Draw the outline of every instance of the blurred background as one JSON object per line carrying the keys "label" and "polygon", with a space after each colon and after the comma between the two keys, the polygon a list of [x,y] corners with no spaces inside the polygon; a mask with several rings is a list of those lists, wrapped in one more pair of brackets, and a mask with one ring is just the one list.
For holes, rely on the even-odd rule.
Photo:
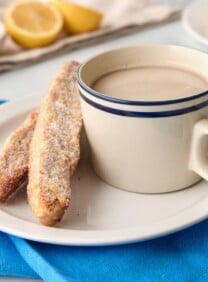
{"label": "blurred background", "polygon": [[[74,1],[64,0],[44,0],[45,3],[52,2],[53,6],[57,8],[63,19],[64,25],[57,30],[51,42],[46,44],[41,42],[35,41],[39,44],[34,45],[32,39],[26,40],[26,43],[33,46],[24,46],[25,42],[21,41],[23,34],[15,34],[16,27],[13,23],[20,25],[23,30],[29,28],[31,33],[34,38],[38,37],[38,32],[46,27],[50,30],[54,28],[53,24],[48,26],[45,21],[48,17],[48,11],[44,12],[45,16],[40,17],[36,10],[31,8],[32,17],[29,12],[24,12],[22,8],[15,15],[16,19],[12,23],[12,28],[7,28],[6,35],[0,47],[0,79],[1,87],[0,98],[9,98],[18,97],[22,95],[27,95],[27,84],[31,94],[42,91],[53,76],[59,66],[65,61],[71,59],[76,59],[81,62],[99,53],[115,48],[132,45],[149,43],[172,44],[187,46],[201,50],[206,52],[208,47],[208,23],[207,19],[208,9],[208,0],[131,0],[127,1],[113,0],[78,0]],[[18,2],[15,0],[0,0],[0,8],[2,16],[7,10],[7,21],[11,20],[14,13],[11,12],[11,5]],[[40,71],[45,73],[43,77],[39,77],[39,81],[34,90],[29,88],[29,82],[32,83],[34,75],[38,75]],[[13,85],[10,87],[15,87],[15,94],[8,90],[8,81],[13,78]],[[26,72],[28,82],[23,86],[21,82],[25,75]],[[184,12],[192,10],[189,16],[184,21]],[[79,8],[74,10],[73,4],[80,4]],[[34,0],[26,0],[30,5]],[[1,23],[5,26],[5,16]],[[71,6],[65,6],[61,9],[64,3]],[[9,71],[18,69],[15,73]]]}

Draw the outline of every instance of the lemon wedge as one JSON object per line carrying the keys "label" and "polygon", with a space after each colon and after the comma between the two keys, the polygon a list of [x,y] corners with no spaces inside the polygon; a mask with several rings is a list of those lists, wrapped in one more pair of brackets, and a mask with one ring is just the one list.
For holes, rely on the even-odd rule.
{"label": "lemon wedge", "polygon": [[36,0],[20,0],[12,2],[7,8],[4,15],[4,23],[7,31],[10,36],[18,43],[23,46],[27,48],[35,48],[47,45],[54,41],[61,30],[63,25],[63,19],[60,13],[53,5]]}
{"label": "lemon wedge", "polygon": [[51,0],[53,4],[57,7],[62,14],[63,18],[64,18],[65,26],[68,32],[72,34],[78,34],[92,31],[97,29],[100,25],[103,15],[99,12],[95,10],[88,8],[69,2],[62,0]]}

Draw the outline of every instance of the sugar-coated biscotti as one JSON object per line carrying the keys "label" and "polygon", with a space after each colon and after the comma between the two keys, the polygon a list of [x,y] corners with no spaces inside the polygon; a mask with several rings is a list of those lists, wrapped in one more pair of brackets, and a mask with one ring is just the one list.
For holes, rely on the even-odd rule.
{"label": "sugar-coated biscotti", "polygon": [[76,81],[76,74],[79,64],[74,61],[64,64],[57,76],[52,83],[48,91],[43,100],[39,113],[30,148],[29,167],[29,179],[27,189],[29,203],[33,212],[43,225],[53,226],[61,219],[70,202],[71,190],[70,177],[76,166],[80,155],[80,147],[79,143],[82,120],[78,89]]}
{"label": "sugar-coated biscotti", "polygon": [[23,124],[21,125],[9,136],[0,152],[0,202],[5,202],[9,196],[15,192],[20,185],[27,177],[28,170],[28,166],[29,148],[33,133],[35,127],[38,114],[37,112],[31,112],[27,117]]}

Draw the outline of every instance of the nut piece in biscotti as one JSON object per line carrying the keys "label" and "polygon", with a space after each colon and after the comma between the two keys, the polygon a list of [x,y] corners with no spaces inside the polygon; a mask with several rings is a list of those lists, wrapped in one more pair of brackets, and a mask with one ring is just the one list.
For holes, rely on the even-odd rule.
{"label": "nut piece in biscotti", "polygon": [[49,226],[55,225],[63,216],[65,211],[69,205],[71,194],[70,171],[73,172],[79,159],[80,152],[79,143],[82,120],[79,97],[78,89],[76,81],[76,74],[79,64],[74,61],[64,64],[45,96],[40,109],[36,127],[33,136],[30,148],[29,169],[29,180],[27,190],[29,204],[33,212],[42,224]]}
{"label": "nut piece in biscotti", "polygon": [[36,122],[37,118],[37,112],[31,112],[28,116],[22,125],[9,136],[5,144],[0,152],[0,202],[5,202],[10,195],[14,193],[17,189],[24,181],[27,177],[28,167],[29,147],[32,137]]}

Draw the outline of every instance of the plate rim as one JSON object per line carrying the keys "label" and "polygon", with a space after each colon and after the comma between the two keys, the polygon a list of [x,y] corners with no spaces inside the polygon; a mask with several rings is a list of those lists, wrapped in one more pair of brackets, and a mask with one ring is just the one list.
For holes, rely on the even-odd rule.
{"label": "plate rim", "polygon": [[195,6],[197,6],[201,3],[199,2],[204,2],[204,0],[196,0],[194,1],[186,7],[182,13],[182,23],[186,31],[194,38],[199,42],[204,45],[208,46],[208,38],[204,37],[204,36],[197,32],[197,30],[193,29],[192,25],[190,24],[189,17],[190,12],[191,13]]}
{"label": "plate rim", "polygon": [[[206,197],[192,205],[181,212],[153,223],[136,227],[122,228],[102,230],[89,230],[67,229],[59,227],[46,227],[14,216],[1,209],[2,204],[0,207],[0,215],[1,219],[0,224],[0,231],[5,232],[18,237],[38,242],[72,246],[102,246],[117,245],[148,240],[170,234],[186,228],[195,224],[207,218],[208,216],[208,197]],[[0,106],[0,112],[1,120],[0,125],[15,117],[17,115],[31,110],[39,106],[42,95],[31,95],[16,100]],[[204,182],[203,180],[195,185],[199,185]]]}

